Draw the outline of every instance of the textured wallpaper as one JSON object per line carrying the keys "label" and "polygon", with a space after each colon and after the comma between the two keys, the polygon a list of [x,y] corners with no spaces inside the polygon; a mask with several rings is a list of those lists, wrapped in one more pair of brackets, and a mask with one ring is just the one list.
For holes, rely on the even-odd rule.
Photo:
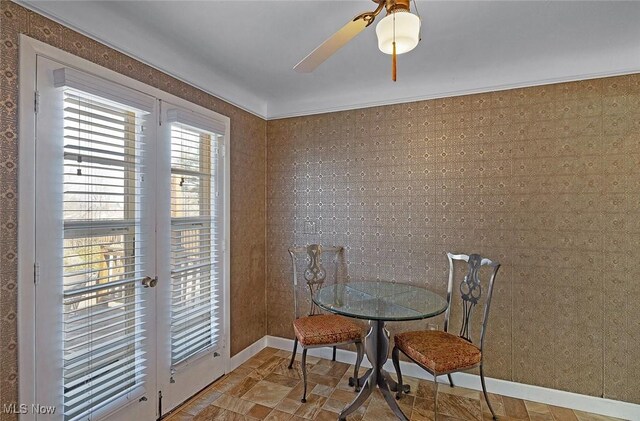
{"label": "textured wallpaper", "polygon": [[[638,288],[640,247],[640,75],[626,76],[544,86],[268,121],[267,195],[268,334],[292,338],[291,273],[286,247],[317,242],[346,246],[347,275],[351,279],[377,278],[424,285],[444,293],[448,268],[446,252],[480,253],[503,263],[497,278],[487,340],[486,365],[490,377],[640,403],[640,292]],[[390,324],[391,332],[426,327],[426,323],[443,323],[439,320]],[[307,220],[315,223],[315,229],[304,226]]]}
{"label": "textured wallpaper", "polygon": [[[17,267],[17,151],[18,35],[22,33],[231,117],[231,231],[232,356],[266,334],[292,337],[292,294],[287,246],[316,242],[346,245],[347,276],[356,279],[372,277],[421,284],[444,293],[447,272],[446,251],[482,253],[503,263],[497,281],[487,341],[487,372],[492,377],[640,403],[640,293],[638,289],[640,229],[640,74],[271,121],[267,122],[13,3],[0,0],[0,324],[0,403],[17,401],[16,271]],[[391,331],[425,327],[424,322],[389,324]],[[305,226],[305,219],[315,223],[315,229]]]}
{"label": "textured wallpaper", "polygon": [[[255,116],[69,29],[9,1],[1,0],[0,21],[0,126],[0,382],[0,404],[17,402],[17,344],[16,321],[17,287],[17,221],[18,193],[17,172],[19,135],[17,131],[18,73],[18,36],[22,33],[61,49],[230,117],[231,121],[231,298],[231,356],[266,335],[264,283],[265,249],[265,211],[266,121]],[[16,416],[1,414],[0,420],[11,419]]]}

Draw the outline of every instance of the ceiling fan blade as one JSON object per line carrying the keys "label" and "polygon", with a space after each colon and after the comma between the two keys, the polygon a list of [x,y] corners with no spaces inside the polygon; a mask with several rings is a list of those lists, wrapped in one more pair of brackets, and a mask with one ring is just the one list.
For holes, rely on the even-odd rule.
{"label": "ceiling fan blade", "polygon": [[333,35],[314,50],[302,60],[294,66],[294,70],[300,73],[310,73],[328,58],[352,39],[368,26],[369,22],[361,18],[356,18],[345,25]]}

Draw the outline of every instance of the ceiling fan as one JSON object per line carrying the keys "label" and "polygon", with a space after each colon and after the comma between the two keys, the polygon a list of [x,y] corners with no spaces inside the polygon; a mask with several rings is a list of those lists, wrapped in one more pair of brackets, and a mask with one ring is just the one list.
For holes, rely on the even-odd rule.
{"label": "ceiling fan", "polygon": [[[373,23],[382,10],[386,8],[387,16],[380,21],[376,27],[379,48],[382,52],[392,55],[392,80],[396,82],[397,70],[397,55],[410,51],[415,48],[420,39],[420,16],[410,12],[410,0],[373,0],[378,5],[374,11],[362,13],[354,18],[294,66],[294,70],[300,73],[310,73],[322,63],[366,28]],[[415,10],[417,14],[417,6],[414,1]]]}

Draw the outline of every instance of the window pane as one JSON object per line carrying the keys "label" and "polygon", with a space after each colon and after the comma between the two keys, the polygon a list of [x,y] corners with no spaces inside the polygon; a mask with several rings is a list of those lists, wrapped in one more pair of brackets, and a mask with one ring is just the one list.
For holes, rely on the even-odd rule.
{"label": "window pane", "polygon": [[140,226],[139,221],[142,174],[142,126],[138,112],[70,89],[65,93],[64,110],[64,162],[63,207],[64,231],[63,276],[63,375],[65,420],[80,419],[143,383],[145,359],[141,343],[144,338],[143,308],[139,290],[142,263]]}
{"label": "window pane", "polygon": [[177,364],[195,353],[214,346],[218,339],[217,330],[217,289],[218,278],[215,269],[217,265],[216,259],[215,200],[215,194],[211,191],[214,182],[212,169],[216,158],[214,145],[217,135],[195,130],[180,124],[173,124],[171,132],[172,169],[171,184],[171,214],[172,218],[171,241],[171,266],[172,286],[171,331],[172,365]]}

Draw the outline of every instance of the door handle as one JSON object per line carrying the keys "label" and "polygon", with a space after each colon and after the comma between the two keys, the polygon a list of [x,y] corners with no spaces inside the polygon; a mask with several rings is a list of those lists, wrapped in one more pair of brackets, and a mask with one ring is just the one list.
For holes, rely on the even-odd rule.
{"label": "door handle", "polygon": [[147,276],[141,282],[144,287],[145,288],[154,287],[157,285],[158,279],[157,277],[153,278]]}

